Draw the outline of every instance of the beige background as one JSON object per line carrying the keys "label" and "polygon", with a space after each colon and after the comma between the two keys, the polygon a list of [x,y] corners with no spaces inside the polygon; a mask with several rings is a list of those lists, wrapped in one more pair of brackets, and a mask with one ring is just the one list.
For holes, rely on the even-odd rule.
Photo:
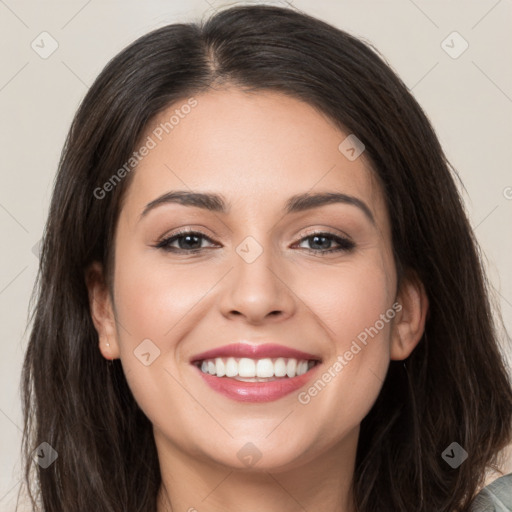
{"label": "beige background", "polygon": [[[19,452],[22,420],[19,393],[20,370],[27,340],[24,330],[27,322],[28,302],[36,274],[38,262],[34,248],[42,234],[58,159],[68,127],[82,97],[108,60],[138,36],[167,23],[200,19],[229,3],[211,0],[177,1],[112,1],[90,0],[72,1],[0,0],[1,65],[0,69],[1,149],[0,225],[2,242],[0,273],[1,348],[0,372],[0,511],[13,511],[21,476]],[[450,160],[460,173],[466,189],[464,196],[471,221],[488,260],[489,276],[497,291],[507,329],[512,333],[512,269],[510,263],[512,248],[512,70],[512,0],[454,0],[450,1],[404,0],[374,1],[294,0],[293,5],[373,43],[410,88],[430,118]],[[57,50],[46,59],[41,58],[30,46],[44,30],[59,43]],[[470,46],[457,58],[451,58],[440,45],[455,30]],[[452,37],[447,40],[452,53],[462,49],[462,41]],[[265,2],[281,6],[285,2]]]}

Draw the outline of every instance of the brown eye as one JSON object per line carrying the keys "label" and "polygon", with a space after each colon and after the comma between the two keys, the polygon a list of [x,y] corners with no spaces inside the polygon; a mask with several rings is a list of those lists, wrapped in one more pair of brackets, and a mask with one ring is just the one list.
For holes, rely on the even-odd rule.
{"label": "brown eye", "polygon": [[[171,252],[193,252],[191,253],[199,252],[205,248],[201,246],[202,240],[207,240],[213,243],[210,238],[201,232],[193,231],[181,231],[160,241],[155,247]],[[178,247],[171,245],[175,243],[177,242]]]}

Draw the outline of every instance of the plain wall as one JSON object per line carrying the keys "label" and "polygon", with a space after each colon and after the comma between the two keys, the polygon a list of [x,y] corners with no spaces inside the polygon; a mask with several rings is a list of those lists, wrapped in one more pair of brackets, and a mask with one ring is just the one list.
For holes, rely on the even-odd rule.
{"label": "plain wall", "polygon": [[[107,61],[137,37],[165,24],[200,19],[227,2],[197,0],[191,1],[37,1],[6,0],[0,3],[1,63],[0,73],[1,145],[0,225],[2,237],[0,275],[1,346],[0,369],[0,511],[13,511],[21,476],[20,448],[22,423],[19,384],[22,362],[27,343],[26,326],[29,299],[36,275],[38,262],[36,246],[42,235],[58,160],[68,128],[80,101]],[[408,0],[371,1],[295,0],[292,5],[374,44],[414,94],[432,122],[448,157],[459,173],[465,186],[464,197],[470,218],[487,259],[489,276],[496,289],[506,327],[512,333],[512,271],[510,263],[512,248],[512,69],[512,3],[508,0],[458,0],[446,1]],[[45,30],[59,43],[57,50],[44,60],[30,45]],[[456,30],[470,46],[456,59],[447,54],[440,43]],[[461,48],[462,40],[448,39],[452,54]],[[266,2],[281,6],[285,2]]]}

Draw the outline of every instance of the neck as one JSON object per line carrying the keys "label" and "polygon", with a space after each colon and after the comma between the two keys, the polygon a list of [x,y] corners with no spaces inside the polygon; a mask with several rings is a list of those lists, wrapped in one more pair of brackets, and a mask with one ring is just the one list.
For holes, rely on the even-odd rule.
{"label": "neck", "polygon": [[325,512],[355,512],[351,486],[354,470],[358,434],[359,430],[355,428],[342,442],[307,462],[291,464],[285,468],[261,467],[240,469],[192,457],[180,450],[155,430],[155,439],[158,449],[162,481],[157,502],[157,512],[219,512],[236,511],[247,508],[269,512],[295,512],[299,510],[321,510]]}

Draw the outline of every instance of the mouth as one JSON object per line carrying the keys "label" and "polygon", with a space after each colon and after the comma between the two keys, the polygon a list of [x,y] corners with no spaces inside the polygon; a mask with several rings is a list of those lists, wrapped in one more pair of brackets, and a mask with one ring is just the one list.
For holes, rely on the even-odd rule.
{"label": "mouth", "polygon": [[321,362],[320,358],[314,355],[277,345],[250,345],[241,342],[205,352],[191,359],[191,363],[197,370],[198,374],[211,389],[233,400],[245,402],[267,402],[277,400],[299,389],[314,377]]}

